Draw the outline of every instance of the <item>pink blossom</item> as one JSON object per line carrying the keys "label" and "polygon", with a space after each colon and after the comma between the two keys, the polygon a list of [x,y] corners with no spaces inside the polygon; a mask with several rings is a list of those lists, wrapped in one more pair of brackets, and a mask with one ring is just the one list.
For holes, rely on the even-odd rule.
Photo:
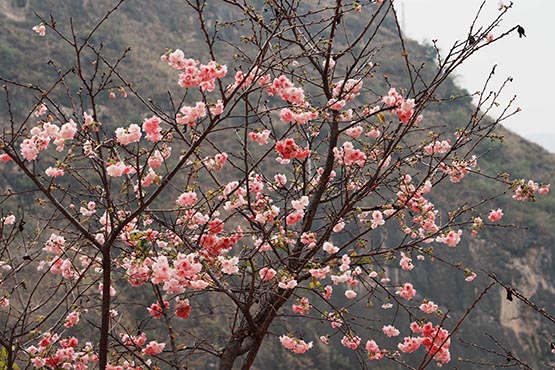
{"label": "pink blossom", "polygon": [[298,313],[301,315],[308,315],[310,312],[310,308],[312,307],[307,297],[302,297],[301,299],[297,300],[297,303],[293,304],[292,307],[293,312]]}
{"label": "pink blossom", "polygon": [[308,205],[309,204],[309,200],[308,196],[302,196],[300,199],[296,200],[292,200],[291,203],[292,206],[295,210],[300,211],[304,210]]}
{"label": "pink blossom", "polygon": [[34,368],[38,369],[42,368],[46,366],[46,359],[45,359],[41,357],[34,357],[29,361],[36,367]]}
{"label": "pink blossom", "polygon": [[345,166],[349,166],[356,165],[360,167],[364,166],[367,158],[365,153],[360,150],[354,148],[351,142],[348,141],[343,144],[341,148],[337,148],[337,147],[333,149],[335,159],[337,160],[339,164],[344,164]]}
{"label": "pink blossom", "polygon": [[140,335],[134,336],[127,334],[120,334],[122,342],[126,345],[131,346],[135,346],[142,347],[146,342],[146,335],[143,331]]}
{"label": "pink blossom", "polygon": [[146,133],[146,139],[152,142],[157,142],[162,139],[160,123],[161,123],[161,119],[155,115],[150,118],[145,119],[142,126],[142,130]]}
{"label": "pink blossom", "polygon": [[37,137],[33,137],[30,139],[25,139],[20,145],[20,150],[22,155],[26,160],[31,161],[35,160],[37,157],[39,152],[39,148],[38,145],[40,145],[39,140]]}
{"label": "pink blossom", "polygon": [[116,177],[134,173],[136,172],[134,168],[133,167],[129,165],[124,165],[126,164],[120,161],[119,161],[114,163],[110,164],[106,167],[106,172],[109,176]]}
{"label": "pink blossom", "polygon": [[39,117],[43,115],[47,112],[47,106],[44,104],[40,104],[37,108],[34,114],[36,116],[34,117]]}
{"label": "pink blossom", "polygon": [[357,336],[348,335],[344,335],[341,341],[341,342],[344,347],[354,350],[357,349],[360,344],[361,340],[361,338]]}
{"label": "pink blossom", "polygon": [[473,281],[476,277],[477,276],[476,273],[472,272],[465,278],[465,281],[469,282]]}
{"label": "pink blossom", "polygon": [[40,24],[33,27],[32,30],[36,32],[38,35],[42,37],[45,36],[46,28],[44,24],[42,23],[40,23]]}
{"label": "pink blossom", "polygon": [[294,289],[297,285],[297,281],[293,278],[284,276],[284,277],[281,278],[279,284],[278,283],[279,288],[284,289]]}
{"label": "pink blossom", "polygon": [[45,246],[43,249],[44,251],[58,255],[60,255],[64,253],[65,243],[65,238],[62,236],[52,233],[48,240],[46,241]]}
{"label": "pink blossom", "polygon": [[284,335],[279,338],[281,343],[283,347],[297,354],[301,354],[306,352],[308,350],[313,347],[313,342],[306,343],[305,341],[295,338],[291,336],[286,336]]}
{"label": "pink blossom", "polygon": [[268,281],[272,279],[276,274],[276,270],[273,269],[268,267],[264,267],[259,270],[259,275],[262,280]]}
{"label": "pink blossom", "polygon": [[249,132],[249,137],[254,141],[260,145],[263,145],[268,143],[269,136],[271,131],[269,130],[264,130],[260,132]]}
{"label": "pink blossom", "polygon": [[206,105],[202,102],[197,102],[194,107],[187,106],[183,106],[180,111],[176,116],[176,122],[179,124],[184,124],[190,126],[195,126],[195,121],[206,116]]}
{"label": "pink blossom", "polygon": [[213,158],[206,158],[204,159],[205,163],[206,166],[209,171],[218,171],[222,169],[227,161],[228,156],[227,153],[223,152],[224,153],[220,153],[216,154]]}
{"label": "pink blossom", "polygon": [[405,283],[405,284],[398,288],[396,292],[397,295],[399,295],[405,299],[409,300],[413,298],[416,294],[416,292],[413,287],[414,286],[410,283]]}
{"label": "pink blossom", "polygon": [[0,162],[4,162],[5,163],[13,159],[7,154],[5,153],[1,154],[0,155]]}
{"label": "pink blossom", "polygon": [[365,348],[368,354],[367,355],[369,360],[378,360],[382,359],[386,351],[382,351],[374,340],[368,340],[366,343]]}
{"label": "pink blossom", "polygon": [[274,179],[276,183],[279,187],[285,187],[285,186],[287,182],[287,178],[285,175],[281,174],[276,174],[274,177]]}
{"label": "pink blossom", "polygon": [[373,229],[377,228],[377,227],[385,224],[385,220],[383,219],[383,215],[381,211],[380,211],[377,210],[372,212],[372,216],[371,227]]}
{"label": "pink blossom", "polygon": [[46,175],[47,175],[51,177],[59,177],[64,175],[64,170],[60,168],[50,167],[48,167],[45,171]]}
{"label": "pink blossom", "polygon": [[398,343],[398,347],[402,352],[407,353],[411,353],[417,350],[420,346],[420,341],[418,338],[410,337],[405,337],[403,343]]}
{"label": "pink blossom", "polygon": [[300,87],[294,87],[290,86],[292,87],[287,87],[280,89],[279,94],[281,99],[282,99],[297,106],[302,106],[304,102],[305,98],[303,89]]}
{"label": "pink blossom", "polygon": [[391,325],[385,325],[382,327],[382,331],[386,336],[390,337],[394,337],[399,335],[400,333],[400,331],[393,326]]}
{"label": "pink blossom", "polygon": [[67,338],[60,340],[60,345],[64,348],[75,348],[78,344],[78,339],[75,337],[70,337],[72,338]]}
{"label": "pink blossom", "polygon": [[424,147],[424,151],[428,154],[431,155],[440,153],[444,153],[448,152],[451,148],[451,146],[448,140],[443,140],[445,141],[436,141],[432,143],[431,143]]}
{"label": "pink blossom", "polygon": [[75,311],[73,311],[66,317],[64,325],[66,328],[70,328],[72,327],[79,322],[80,316],[79,312]]}
{"label": "pink blossom", "polygon": [[117,128],[115,132],[116,134],[116,141],[122,145],[127,145],[135,142],[139,142],[142,134],[141,129],[137,124],[131,124],[128,128],[124,129],[125,128]]}
{"label": "pink blossom", "polygon": [[235,256],[231,258],[226,258],[222,256],[218,256],[218,260],[221,264],[222,272],[226,274],[237,274],[239,271],[238,263],[239,261],[238,257]]}
{"label": "pink blossom", "polygon": [[300,211],[295,211],[297,212],[290,213],[290,214],[286,216],[286,224],[289,225],[294,225],[300,221],[301,221],[304,216],[304,212]]}
{"label": "pink blossom", "polygon": [[[152,317],[156,319],[157,319],[161,318],[164,312],[164,311],[159,301],[155,303],[151,304],[151,306],[147,308],[147,310]],[[169,302],[165,301],[163,301],[164,309],[170,308],[169,307]]]}
{"label": "pink blossom", "polygon": [[491,211],[488,217],[490,221],[494,222],[498,222],[503,216],[503,212],[501,208],[496,209],[498,210],[491,210]]}
{"label": "pink blossom", "polygon": [[363,130],[362,126],[358,125],[357,125],[346,130],[345,133],[349,136],[354,139],[359,137],[362,134]]}
{"label": "pink blossom", "polygon": [[345,293],[344,292],[346,298],[351,299],[356,298],[357,294],[355,291],[351,290],[346,290]]}
{"label": "pink blossom", "polygon": [[60,140],[72,140],[77,132],[77,124],[72,120],[74,119],[70,119],[70,121],[61,126],[58,136]]}
{"label": "pink blossom", "polygon": [[182,207],[185,207],[192,206],[196,204],[198,200],[197,194],[196,193],[192,191],[188,191],[181,194],[176,201],[176,204]]}
{"label": "pink blossom", "polygon": [[427,302],[421,304],[419,307],[420,310],[428,314],[431,314],[438,310],[438,305],[431,301],[427,301]]}
{"label": "pink blossom", "polygon": [[412,263],[412,259],[403,252],[401,252],[401,259],[399,263],[399,264],[403,270],[411,270],[415,267],[414,266]]}
{"label": "pink blossom", "polygon": [[224,105],[222,100],[220,99],[218,99],[216,104],[208,109],[213,116],[220,116],[224,109]]}
{"label": "pink blossom", "polygon": [[[115,288],[112,286],[110,286],[109,289],[109,296],[111,297],[115,296],[117,292]],[[102,282],[101,281],[98,285],[98,289],[101,295],[102,293],[103,295],[103,288],[104,286]]]}
{"label": "pink blossom", "polygon": [[317,269],[316,268],[308,270],[312,277],[313,277],[317,279],[324,279],[329,272],[330,270],[330,266],[325,266],[325,267]]}
{"label": "pink blossom", "polygon": [[165,343],[159,343],[155,341],[150,341],[142,351],[144,354],[149,355],[155,355],[160,354],[163,350],[165,346]]}
{"label": "pink blossom", "polygon": [[346,100],[341,99],[339,100],[335,98],[333,98],[328,101],[328,105],[330,106],[330,109],[337,111],[341,110],[346,104]]}
{"label": "pink blossom", "polygon": [[345,225],[345,223],[342,219],[333,227],[333,231],[336,233],[337,233],[341,232],[344,229]]}
{"label": "pink blossom", "polygon": [[381,134],[380,130],[376,127],[372,129],[365,134],[366,136],[374,139],[378,138]]}
{"label": "pink blossom", "polygon": [[303,159],[307,158],[310,154],[309,148],[303,149],[296,144],[294,139],[290,138],[284,139],[286,140],[276,142],[275,149],[278,153],[283,159],[291,159],[295,158],[299,159]]}
{"label": "pink blossom", "polygon": [[324,289],[323,297],[328,300],[330,299],[333,293],[333,287],[330,285],[326,285]]}
{"label": "pink blossom", "polygon": [[16,219],[14,215],[12,214],[13,215],[4,216],[6,217],[2,218],[2,221],[4,225],[12,225],[14,224]]}
{"label": "pink blossom", "polygon": [[329,254],[334,254],[338,252],[339,250],[339,248],[335,246],[330,242],[324,242],[323,245],[323,250]]}
{"label": "pink blossom", "polygon": [[382,102],[389,107],[392,107],[400,105],[403,100],[402,96],[397,92],[395,88],[390,88],[389,92],[388,90],[388,95],[382,98]]}
{"label": "pink blossom", "polygon": [[459,230],[456,232],[452,230],[445,235],[438,236],[436,239],[437,242],[440,242],[445,244],[451,247],[455,247],[460,241],[462,233],[462,230]]}
{"label": "pink blossom", "polygon": [[93,215],[95,212],[96,214],[96,203],[92,201],[87,203],[87,208],[83,207],[80,207],[80,212],[82,215],[87,217]]}
{"label": "pink blossom", "polygon": [[183,319],[187,319],[189,316],[191,311],[191,307],[189,301],[189,299],[180,299],[179,296],[176,300],[176,307],[175,312],[176,316]]}

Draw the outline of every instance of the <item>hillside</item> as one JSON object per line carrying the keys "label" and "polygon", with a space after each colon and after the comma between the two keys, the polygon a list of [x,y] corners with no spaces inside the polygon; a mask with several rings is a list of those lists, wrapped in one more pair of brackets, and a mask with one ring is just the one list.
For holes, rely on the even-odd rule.
{"label": "hillside", "polygon": [[[414,278],[414,284],[423,287],[423,295],[443,298],[435,303],[449,311],[448,325],[454,326],[482,289],[492,280],[483,271],[491,272],[503,283],[521,293],[549,313],[555,314],[555,240],[555,198],[550,195],[530,204],[515,202],[508,192],[490,203],[504,209],[503,227],[485,229],[475,237],[468,237],[455,249],[444,250],[441,255],[450,261],[461,261],[461,268],[446,279],[443,268],[427,260]],[[178,97],[175,74],[160,58],[167,48],[179,48],[192,57],[200,59],[208,57],[200,47],[203,36],[198,29],[198,21],[180,0],[157,2],[145,0],[127,1],[110,16],[92,42],[102,46],[107,59],[116,59],[130,46],[130,52],[123,62],[123,77],[138,94],[165,108],[173,108],[168,92]],[[3,79],[47,87],[57,78],[56,67],[64,71],[72,67],[71,49],[50,37],[40,38],[30,29],[40,22],[35,14],[56,19],[61,33],[70,35],[69,22],[70,18],[81,38],[115,2],[108,0],[85,1],[31,0],[0,0],[0,14],[5,20],[0,28],[0,75]],[[507,300],[506,290],[495,287],[498,291],[481,301],[453,340],[452,351],[454,357],[448,368],[475,369],[492,363],[519,368],[515,362],[507,361],[502,345],[510,349],[517,357],[538,369],[554,359],[549,346],[555,335],[554,324],[543,318],[517,299]],[[488,142],[477,147],[480,166],[484,173],[494,175],[508,171],[516,178],[525,178],[547,183],[555,181],[555,155],[499,127],[495,133],[503,137],[502,142]],[[261,370],[298,368],[328,370],[356,369],[358,362],[349,350],[333,351],[323,345],[316,345],[314,350],[300,358],[285,352],[274,337],[265,342],[254,367]],[[426,127],[453,131],[464,124],[475,109],[467,92],[450,79],[436,91],[437,103],[428,107]],[[393,37],[396,33],[394,21],[386,20],[386,25],[375,40],[381,47],[373,60],[382,75],[392,76],[390,80],[375,78],[374,91],[387,91],[387,83],[402,87],[407,77],[400,43]],[[490,183],[477,173],[465,178],[454,192],[451,183],[441,183],[432,201],[441,209],[448,209],[455,198],[459,204],[474,204],[505,190]],[[101,105],[100,119],[107,129],[142,121],[148,110],[136,111],[139,101],[131,94],[126,100],[118,96],[116,105],[108,99],[108,88],[105,95],[100,97]],[[406,49],[414,65],[422,65],[422,85],[431,79],[435,71],[434,49],[407,40]],[[21,198],[6,197],[0,205],[4,214],[22,209],[29,213],[42,212],[32,192]],[[26,192],[33,185],[15,170],[5,167],[0,182],[0,191]],[[18,120],[28,115],[35,101],[15,88],[10,98],[12,112]],[[210,18],[222,22],[240,18],[240,14],[228,11],[225,7],[211,6],[206,11]],[[233,47],[223,41],[217,52],[218,60],[241,64]],[[222,40],[238,40],[246,30],[238,23],[221,32]],[[210,327],[216,335],[222,326],[208,314],[198,326]],[[473,284],[465,283],[463,269],[468,267],[479,275]],[[0,106],[2,124],[7,125],[8,109],[3,91]],[[358,18],[349,16],[343,22],[354,28],[360,27]],[[77,91],[79,84],[70,75],[67,80],[68,90]],[[58,97],[64,103],[63,109],[70,109],[71,103],[60,91]],[[386,233],[390,242],[400,237],[392,229]],[[317,330],[309,322],[304,329],[308,336]],[[237,144],[222,134],[220,140],[227,140],[232,150]],[[129,296],[129,302],[143,297]],[[377,309],[370,310],[374,315],[381,315]],[[287,327],[288,323],[280,322],[276,326]],[[113,90],[117,93],[118,83],[113,83]],[[494,344],[491,337],[499,341],[500,347]],[[205,367],[211,364],[190,362]],[[391,369],[401,368],[388,363]],[[247,56],[250,50],[241,50]]]}

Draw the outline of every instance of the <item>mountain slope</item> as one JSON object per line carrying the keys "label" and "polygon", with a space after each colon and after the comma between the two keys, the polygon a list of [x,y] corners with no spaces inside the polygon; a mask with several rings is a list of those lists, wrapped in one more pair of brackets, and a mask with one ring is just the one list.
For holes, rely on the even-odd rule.
{"label": "mountain slope", "polygon": [[[461,274],[440,281],[443,270],[425,261],[427,274],[415,276],[415,284],[425,287],[424,295],[444,298],[438,304],[452,309],[453,324],[465,311],[488,280],[480,268],[494,273],[504,283],[518,290],[549,312],[555,312],[554,289],[550,282],[555,281],[555,238],[551,229],[554,220],[555,202],[552,197],[541,199],[534,205],[515,203],[508,193],[493,203],[505,210],[504,224],[524,225],[529,229],[506,227],[487,230],[472,238],[468,238],[450,253],[450,259],[462,261],[479,274],[475,285],[466,284]],[[159,59],[165,48],[179,48],[199,59],[206,57],[198,47],[202,36],[195,27],[197,21],[180,1],[153,2],[136,0],[124,3],[108,20],[95,40],[103,40],[106,58],[116,59],[130,45],[131,51],[124,67],[125,77],[134,82],[133,87],[157,103],[168,104],[166,90],[175,91],[175,75]],[[55,76],[55,70],[45,63],[54,58],[58,67],[66,69],[71,67],[68,48],[37,36],[30,29],[38,22],[33,12],[47,16],[51,11],[64,34],[68,34],[67,20],[71,17],[80,30],[89,29],[114,3],[110,1],[19,1],[1,0],[0,11],[8,18],[0,30],[0,75],[8,79],[47,85]],[[550,358],[551,327],[520,302],[507,300],[504,289],[481,302],[459,333],[461,338],[492,348],[492,340],[482,332],[487,332],[508,346],[518,343],[516,353],[536,367]],[[504,137],[504,144],[482,145],[478,150],[481,167],[489,173],[508,172],[519,178],[533,178],[538,181],[552,182],[555,171],[555,156],[503,129],[496,132]],[[354,365],[347,351],[336,355],[320,345],[314,358],[294,358],[281,350],[272,337],[261,353],[257,365],[261,370],[273,358],[284,359],[273,368],[297,367],[327,369],[351,369]],[[402,46],[391,37],[396,31],[392,22],[378,40],[384,47],[376,56],[375,62],[381,65],[380,73],[390,75],[392,85],[403,86],[405,68],[401,56]],[[455,194],[446,183],[433,201],[447,209],[453,198],[473,204],[503,189],[493,187],[479,176],[467,176]],[[445,102],[432,106],[427,114],[430,126],[452,129],[461,126],[473,110],[469,97],[462,97],[453,104]],[[101,117],[107,127],[141,121],[144,113],[135,111],[136,101],[130,98],[122,101],[115,109],[107,103]],[[407,49],[415,65],[427,63],[422,73],[424,82],[434,73],[432,51],[409,41]],[[452,352],[463,358],[477,357],[486,360],[489,356],[457,341]],[[464,96],[465,92],[450,81],[437,91],[438,100],[448,100],[452,96]],[[22,190],[29,186],[13,172],[1,180],[0,188]],[[17,94],[12,98],[15,115],[26,115],[34,103],[22,98]],[[211,16],[220,19],[233,19],[236,15],[213,6]],[[238,38],[244,30],[236,25],[221,37]],[[234,60],[233,50],[222,48],[218,60]],[[386,91],[385,81],[376,79],[376,91]],[[454,366],[471,369],[476,365],[463,362]],[[3,98],[0,106],[4,115],[7,109]],[[316,357],[325,353],[325,361]],[[355,18],[346,21],[356,24]],[[105,98],[108,103],[108,90]]]}

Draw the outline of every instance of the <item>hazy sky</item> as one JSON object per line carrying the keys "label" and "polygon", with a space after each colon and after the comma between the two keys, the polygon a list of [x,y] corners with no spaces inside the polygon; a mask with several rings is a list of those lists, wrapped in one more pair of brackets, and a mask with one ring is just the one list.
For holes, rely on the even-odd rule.
{"label": "hazy sky", "polygon": [[[555,0],[513,0],[513,6],[494,34],[500,34],[518,24],[525,28],[527,37],[520,40],[516,33],[484,49],[462,65],[458,72],[457,83],[471,92],[480,90],[494,64],[498,65],[495,75],[497,86],[509,76],[514,78],[503,98],[505,102],[517,94],[516,106],[521,107],[523,111],[504,122],[505,126],[522,136],[543,146],[555,153],[555,120],[551,114],[551,108],[555,107],[551,94],[555,84],[554,61],[555,29]],[[463,40],[467,38],[469,26],[483,0],[395,0],[397,9],[405,28],[405,33],[418,41],[437,39],[440,47],[446,51],[457,40]],[[487,0],[477,25],[487,25],[499,15],[498,6],[500,0]]]}

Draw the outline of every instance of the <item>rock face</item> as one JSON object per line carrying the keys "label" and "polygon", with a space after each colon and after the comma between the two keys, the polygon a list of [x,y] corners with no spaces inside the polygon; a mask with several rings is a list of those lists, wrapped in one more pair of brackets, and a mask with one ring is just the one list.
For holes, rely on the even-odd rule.
{"label": "rock face", "polygon": [[29,11],[30,7],[31,0],[0,0],[0,13],[4,15],[8,19],[19,22],[25,20],[26,17]]}

